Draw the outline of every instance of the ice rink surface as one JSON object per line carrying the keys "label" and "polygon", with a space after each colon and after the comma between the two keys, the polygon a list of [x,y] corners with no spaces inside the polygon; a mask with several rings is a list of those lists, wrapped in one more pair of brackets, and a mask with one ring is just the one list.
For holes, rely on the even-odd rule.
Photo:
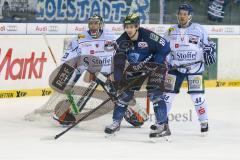
{"label": "ice rink surface", "polygon": [[172,142],[165,142],[151,143],[148,138],[149,131],[149,127],[153,122],[149,121],[141,128],[133,128],[124,121],[122,127],[116,136],[106,139],[102,129],[111,122],[111,113],[100,118],[87,122],[80,123],[77,127],[71,130],[57,140],[43,140],[48,137],[56,135],[65,128],[57,126],[55,122],[49,118],[44,118],[33,122],[25,121],[23,117],[28,113],[44,104],[50,97],[38,97],[30,98],[28,97],[16,99],[0,99],[0,160],[94,160],[133,160],[137,159],[148,160],[240,160],[240,154],[240,88],[217,88],[206,90],[206,95],[209,108],[209,117],[210,131],[207,137],[200,137],[200,127],[196,117],[196,114],[190,98],[186,93],[186,90],[182,90],[173,103],[170,120],[170,126],[172,133]]}

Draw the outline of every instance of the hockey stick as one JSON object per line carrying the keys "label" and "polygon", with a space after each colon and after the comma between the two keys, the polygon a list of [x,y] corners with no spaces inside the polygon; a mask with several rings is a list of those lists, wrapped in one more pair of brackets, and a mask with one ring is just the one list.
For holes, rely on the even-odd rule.
{"label": "hockey stick", "polygon": [[192,65],[200,63],[203,63],[203,61],[195,61],[197,62],[186,63],[188,64],[183,64],[178,66],[174,66],[167,71],[175,70],[181,68],[185,68]]}
{"label": "hockey stick", "polygon": [[93,94],[96,89],[98,85],[98,83],[94,81],[92,81],[87,89],[83,95],[78,101],[77,104],[76,104],[79,109],[79,113],[81,112],[88,101]]}
{"label": "hockey stick", "polygon": [[[73,124],[65,130],[55,136],[54,139],[57,139],[70,130],[77,125],[82,121],[88,117],[90,115],[95,112],[99,109],[105,104],[109,101],[112,100],[112,97],[110,97],[104,101],[99,105],[95,108],[93,109],[81,118],[75,123]],[[129,84],[128,82],[128,85],[122,89],[121,90],[118,96],[115,97],[118,98],[124,93],[124,91],[128,89],[141,78],[145,78],[145,79],[149,76],[150,72],[146,73],[148,74],[140,75],[142,76],[138,77],[130,82]]]}
{"label": "hockey stick", "polygon": [[84,92],[82,97],[77,101],[76,105],[78,108],[78,112],[80,113],[86,104],[93,94],[99,84],[106,83],[107,79],[107,78],[100,73],[98,73],[96,77],[97,78],[96,81],[91,81],[90,85],[88,87],[85,92]]}
{"label": "hockey stick", "polygon": [[44,38],[45,43],[47,46],[49,50],[53,60],[57,67],[57,63],[54,55],[50,46],[46,37],[46,34],[42,34],[43,36],[43,40]]}

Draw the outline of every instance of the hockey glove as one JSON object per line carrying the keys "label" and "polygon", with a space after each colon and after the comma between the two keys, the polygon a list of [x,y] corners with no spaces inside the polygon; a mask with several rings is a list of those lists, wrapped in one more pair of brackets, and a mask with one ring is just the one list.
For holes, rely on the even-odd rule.
{"label": "hockey glove", "polygon": [[204,46],[203,51],[204,61],[206,65],[210,66],[210,65],[215,63],[216,61],[216,45],[212,40],[210,43]]}

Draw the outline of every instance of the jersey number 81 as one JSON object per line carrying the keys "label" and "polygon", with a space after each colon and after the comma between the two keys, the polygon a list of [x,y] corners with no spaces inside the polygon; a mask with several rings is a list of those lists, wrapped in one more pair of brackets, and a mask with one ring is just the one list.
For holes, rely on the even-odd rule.
{"label": "jersey number 81", "polygon": [[165,44],[165,40],[162,38],[160,38],[159,42],[163,47]]}

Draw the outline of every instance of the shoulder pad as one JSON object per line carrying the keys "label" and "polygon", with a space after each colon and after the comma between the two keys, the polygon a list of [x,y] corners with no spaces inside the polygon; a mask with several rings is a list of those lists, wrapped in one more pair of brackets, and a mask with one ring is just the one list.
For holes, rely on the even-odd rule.
{"label": "shoulder pad", "polygon": [[195,28],[202,30],[203,30],[203,28],[200,24],[196,23],[192,23],[192,27]]}
{"label": "shoulder pad", "polygon": [[72,50],[76,48],[77,46],[78,48],[78,40],[75,38],[73,38],[70,42],[68,46],[69,47],[67,48]]}

